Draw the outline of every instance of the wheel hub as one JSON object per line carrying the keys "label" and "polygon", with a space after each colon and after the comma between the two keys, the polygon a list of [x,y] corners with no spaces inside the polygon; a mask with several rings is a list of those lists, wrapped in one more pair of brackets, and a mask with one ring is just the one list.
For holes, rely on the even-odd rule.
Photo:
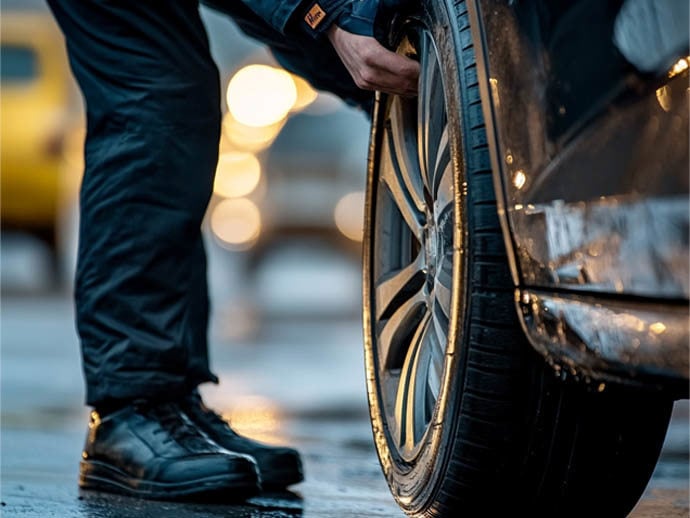
{"label": "wheel hub", "polygon": [[432,284],[437,270],[438,256],[441,246],[433,216],[429,216],[423,233],[424,263],[427,276],[427,282],[431,281]]}

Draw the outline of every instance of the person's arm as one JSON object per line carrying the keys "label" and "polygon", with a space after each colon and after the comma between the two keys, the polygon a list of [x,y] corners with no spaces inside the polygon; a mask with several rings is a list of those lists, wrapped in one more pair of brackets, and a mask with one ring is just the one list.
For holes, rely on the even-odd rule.
{"label": "person's arm", "polygon": [[278,30],[287,35],[294,30],[303,31],[315,38],[315,44],[323,44],[320,38],[326,35],[358,87],[367,90],[379,90],[384,92],[406,96],[416,95],[419,70],[419,64],[411,59],[397,54],[387,49],[374,38],[374,19],[379,0],[242,0],[254,11]]}

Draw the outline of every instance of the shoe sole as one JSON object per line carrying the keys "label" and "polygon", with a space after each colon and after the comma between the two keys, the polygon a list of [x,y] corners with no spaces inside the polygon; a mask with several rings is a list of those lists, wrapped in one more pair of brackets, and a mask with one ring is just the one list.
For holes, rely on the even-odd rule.
{"label": "shoe sole", "polygon": [[81,489],[107,492],[147,499],[164,500],[177,500],[194,499],[201,496],[221,496],[230,500],[245,500],[258,494],[261,490],[257,473],[253,466],[248,464],[245,472],[209,476],[177,483],[166,483],[143,480],[133,477],[113,466],[99,461],[81,461],[78,485]]}
{"label": "shoe sole", "polygon": [[284,489],[289,486],[302,482],[305,478],[301,469],[287,468],[283,470],[271,469],[261,470],[262,488],[268,490]]}

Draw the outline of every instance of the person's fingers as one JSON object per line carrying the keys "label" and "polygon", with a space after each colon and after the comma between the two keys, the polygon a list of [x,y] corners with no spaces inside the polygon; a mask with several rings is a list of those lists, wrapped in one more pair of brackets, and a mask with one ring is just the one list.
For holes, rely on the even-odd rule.
{"label": "person's fingers", "polygon": [[368,90],[378,90],[399,95],[412,96],[416,95],[418,85],[419,67],[418,63],[412,60],[383,49],[383,53],[378,53],[378,59],[373,59],[368,62],[364,62],[359,66],[354,68],[353,78],[359,87]]}
{"label": "person's fingers", "polygon": [[397,54],[387,49],[372,37],[356,35],[343,30],[335,25],[329,32],[329,37],[338,54],[358,87],[367,90],[379,90],[387,93],[406,96],[416,96],[419,71],[419,64],[411,59]]}
{"label": "person's fingers", "polygon": [[403,78],[398,74],[389,72],[381,69],[370,67],[365,67],[357,71],[354,77],[355,82],[360,88],[368,90],[379,90],[386,93],[409,97],[417,94],[417,82],[416,78]]}
{"label": "person's fingers", "polygon": [[396,53],[387,49],[377,42],[376,44],[364,58],[364,64],[396,74],[402,77],[410,78],[416,81],[419,75],[420,70],[420,66],[418,62],[405,56]]}
{"label": "person's fingers", "polygon": [[362,65],[357,71],[361,83],[360,87],[367,89],[378,90],[399,95],[411,96],[416,94],[419,74],[419,63],[411,59],[388,50],[374,40],[360,53]]}

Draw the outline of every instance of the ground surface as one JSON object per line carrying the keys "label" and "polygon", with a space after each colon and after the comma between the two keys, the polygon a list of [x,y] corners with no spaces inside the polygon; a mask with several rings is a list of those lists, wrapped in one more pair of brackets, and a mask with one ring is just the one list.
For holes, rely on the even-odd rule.
{"label": "ground surface", "polygon": [[[87,411],[81,406],[82,390],[77,343],[73,328],[71,305],[66,297],[54,296],[6,297],[2,301],[2,474],[2,515],[10,517],[108,517],[213,516],[266,518],[300,516],[327,518],[402,516],[388,492],[375,455],[366,414],[359,322],[276,322],[262,326],[263,334],[246,343],[229,343],[216,328],[211,356],[222,383],[217,387],[205,387],[204,394],[210,404],[226,413],[240,429],[266,440],[291,444],[303,451],[307,480],[286,493],[265,495],[240,506],[155,503],[97,494],[80,494],[75,486],[76,470],[85,429]],[[688,405],[678,405],[659,466],[643,500],[632,514],[634,518],[688,517]]]}

